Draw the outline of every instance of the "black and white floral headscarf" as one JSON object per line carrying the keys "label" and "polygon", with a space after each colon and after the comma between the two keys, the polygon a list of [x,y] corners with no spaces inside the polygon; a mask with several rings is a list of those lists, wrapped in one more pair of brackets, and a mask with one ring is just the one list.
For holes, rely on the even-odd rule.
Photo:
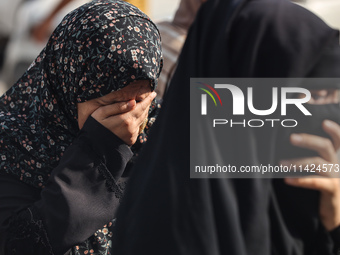
{"label": "black and white floral headscarf", "polygon": [[156,86],[162,63],[160,36],[156,27],[147,16],[134,6],[119,0],[95,0],[82,6],[68,14],[54,31],[44,49],[17,83],[0,98],[0,173],[9,173],[16,176],[26,183],[38,187],[43,187],[47,180],[52,169],[57,165],[65,150],[72,142],[79,130],[77,120],[77,103],[99,97],[122,88],[135,80],[151,80],[152,88]]}

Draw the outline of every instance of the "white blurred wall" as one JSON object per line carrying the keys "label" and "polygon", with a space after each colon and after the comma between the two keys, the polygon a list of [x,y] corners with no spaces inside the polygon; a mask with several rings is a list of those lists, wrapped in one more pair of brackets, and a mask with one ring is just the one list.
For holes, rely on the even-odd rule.
{"label": "white blurred wall", "polygon": [[15,14],[17,10],[20,3],[24,1],[21,0],[0,0],[0,34],[2,35],[6,35],[10,34],[14,27]]}
{"label": "white blurred wall", "polygon": [[340,29],[340,0],[305,0],[299,4],[313,12],[321,18],[330,26],[337,29]]}
{"label": "white blurred wall", "polygon": [[148,10],[150,18],[154,20],[153,21],[157,22],[158,21],[167,19],[168,20],[172,19],[175,12],[179,4],[180,0],[149,0],[149,10]]}

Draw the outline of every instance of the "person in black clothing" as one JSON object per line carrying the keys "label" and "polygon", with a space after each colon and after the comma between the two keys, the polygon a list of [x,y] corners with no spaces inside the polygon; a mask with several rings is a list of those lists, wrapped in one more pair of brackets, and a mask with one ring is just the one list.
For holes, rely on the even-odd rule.
{"label": "person in black clothing", "polygon": [[157,105],[152,101],[157,93],[153,92],[157,82],[162,64],[162,57],[159,32],[147,16],[134,6],[119,0],[95,0],[78,8],[67,15],[53,33],[44,49],[17,83],[0,98],[0,254],[112,254],[112,229],[114,225],[115,211],[124,190],[127,166],[133,163],[133,158],[147,138],[147,132],[153,122]]}
{"label": "person in black clothing", "polygon": [[[275,78],[300,77],[340,77],[339,33],[328,26],[311,12],[286,0],[208,0],[200,9],[190,29],[175,72],[153,130],[129,181],[123,201],[118,210],[113,250],[119,255],[143,254],[210,255],[230,254],[235,255],[324,255],[335,254],[339,244],[339,180],[330,180],[328,190],[322,185],[303,185],[302,179],[297,179],[294,185],[317,189],[323,187],[322,193],[312,190],[299,188],[288,185],[281,179],[190,179],[190,124],[190,94],[190,78],[229,77],[271,77]],[[224,165],[247,165],[274,164],[284,160],[292,160],[281,153],[279,140],[285,134],[277,129],[230,128],[225,134],[214,141],[226,144],[228,149],[222,152]],[[309,108],[314,108],[312,124],[333,133],[335,149],[329,139],[322,137],[326,150],[315,147],[315,139],[308,145],[305,134],[301,139],[290,138],[295,145],[315,150],[321,154],[313,157],[321,162],[338,163],[334,151],[340,146],[336,128],[323,120],[333,113],[337,113],[333,119],[339,119],[339,105],[304,105]],[[205,144],[217,138],[204,127],[197,126],[194,137],[204,153]],[[266,106],[271,105],[271,98],[262,95],[255,98]],[[320,212],[332,217],[329,223]],[[325,227],[332,232],[334,241]],[[326,89],[323,83],[318,90]],[[223,101],[223,107],[230,102]]]}

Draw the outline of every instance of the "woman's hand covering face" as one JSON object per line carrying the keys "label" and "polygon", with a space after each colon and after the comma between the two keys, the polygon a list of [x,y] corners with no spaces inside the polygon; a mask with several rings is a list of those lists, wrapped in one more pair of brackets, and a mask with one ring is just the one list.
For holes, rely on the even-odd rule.
{"label": "woman's hand covering face", "polygon": [[151,92],[150,83],[146,80],[142,80],[134,82],[122,89],[108,94],[102,97],[78,104],[78,120],[79,128],[81,129],[87,119],[90,115],[100,123],[115,134],[127,144],[132,146],[136,141],[139,131],[139,127],[147,117],[150,105],[156,94],[155,92]]}
{"label": "woman's hand covering face", "polygon": [[148,115],[149,108],[153,99],[155,98],[156,94],[154,91],[141,101],[137,102],[136,100],[132,100],[125,102],[121,102],[99,107],[96,111],[91,114],[91,116],[104,126],[111,131],[116,135],[128,145],[133,145],[136,141],[139,134],[140,128],[144,121]]}

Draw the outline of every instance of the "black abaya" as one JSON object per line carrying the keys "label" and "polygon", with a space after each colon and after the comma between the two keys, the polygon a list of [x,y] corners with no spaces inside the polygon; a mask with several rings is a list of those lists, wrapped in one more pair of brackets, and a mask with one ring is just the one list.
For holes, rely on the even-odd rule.
{"label": "black abaya", "polygon": [[[191,77],[307,77],[317,66],[327,48],[338,47],[338,32],[330,28],[318,18],[306,10],[286,0],[210,0],[202,6],[193,25],[190,30],[161,112],[150,138],[137,164],[129,183],[121,206],[118,211],[114,250],[121,255],[143,254],[196,255],[202,254],[217,255],[223,254],[240,255],[252,254],[257,255],[279,254],[286,255],[318,254],[323,255],[332,254],[333,245],[330,237],[321,224],[318,214],[318,192],[286,186],[281,180],[259,179],[190,179],[189,166],[190,153],[189,146],[189,86]],[[275,128],[269,134],[265,143],[251,131],[243,133],[231,132],[226,134],[225,138],[233,148],[233,154],[226,155],[226,160],[241,162],[248,165],[258,162],[273,162],[275,155],[266,153],[275,147],[276,135]],[[249,147],[250,137],[255,143],[255,149]]]}

